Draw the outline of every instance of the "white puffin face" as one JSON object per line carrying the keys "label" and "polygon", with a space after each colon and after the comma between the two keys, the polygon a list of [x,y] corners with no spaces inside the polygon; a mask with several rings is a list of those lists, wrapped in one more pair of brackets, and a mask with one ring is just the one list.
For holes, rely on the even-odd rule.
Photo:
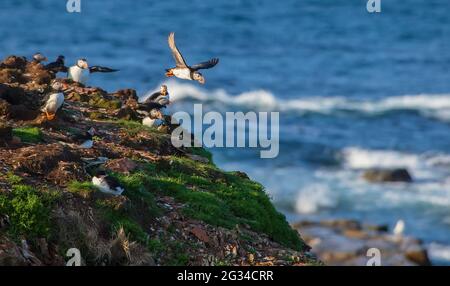
{"label": "white puffin face", "polygon": [[54,81],[51,85],[53,89],[53,90],[58,91],[64,90],[63,89],[63,85],[62,83],[58,81]]}
{"label": "white puffin face", "polygon": [[89,67],[86,59],[79,59],[77,62],[77,66],[83,69],[88,69],[88,67]]}
{"label": "white puffin face", "polygon": [[202,84],[205,84],[205,80],[202,74],[196,71],[196,72],[193,73],[193,79],[197,81]]}

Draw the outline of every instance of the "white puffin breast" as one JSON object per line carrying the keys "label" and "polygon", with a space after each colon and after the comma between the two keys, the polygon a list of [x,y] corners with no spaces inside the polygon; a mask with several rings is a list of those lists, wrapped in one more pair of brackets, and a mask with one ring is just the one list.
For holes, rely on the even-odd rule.
{"label": "white puffin breast", "polygon": [[48,100],[47,101],[45,106],[43,109],[44,113],[46,110],[47,112],[56,113],[57,109],[58,110],[60,109],[64,102],[64,94],[62,93],[55,93],[50,95]]}
{"label": "white puffin breast", "polygon": [[157,121],[156,119],[152,119],[149,117],[145,117],[142,122],[143,125],[149,127],[156,127],[157,125]]}
{"label": "white puffin breast", "polygon": [[68,73],[68,78],[73,80],[73,81],[81,83],[85,85],[86,84],[89,77],[89,70],[87,69],[83,69],[75,65],[75,66],[70,67]]}
{"label": "white puffin breast", "polygon": [[191,78],[191,73],[189,69],[188,68],[184,68],[180,69],[175,68],[174,70],[173,68],[173,74],[177,77],[183,79],[193,80]]}

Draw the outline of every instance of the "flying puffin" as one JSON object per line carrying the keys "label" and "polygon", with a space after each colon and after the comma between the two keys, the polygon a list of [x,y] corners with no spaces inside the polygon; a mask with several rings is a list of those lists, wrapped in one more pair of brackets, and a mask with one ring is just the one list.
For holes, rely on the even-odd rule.
{"label": "flying puffin", "polygon": [[67,73],[68,78],[76,82],[78,82],[84,85],[86,84],[90,74],[92,73],[99,72],[106,73],[119,71],[116,69],[112,69],[107,67],[95,66],[91,66],[90,68],[86,59],[78,59],[77,64],[69,68],[68,69],[68,75]]}
{"label": "flying puffin", "polygon": [[213,67],[219,62],[218,58],[209,59],[211,60],[204,62],[192,66],[188,66],[185,61],[182,55],[178,49],[175,44],[175,37],[174,39],[175,33],[171,32],[168,38],[168,43],[171,50],[176,63],[176,68],[171,68],[166,70],[166,76],[169,77],[175,76],[181,79],[192,80],[198,81],[199,83],[204,84],[205,80],[202,74],[197,70],[204,69],[208,69]]}
{"label": "flying puffin", "polygon": [[63,84],[59,81],[55,81],[52,83],[52,87],[55,92],[51,93],[44,97],[44,105],[41,109],[42,112],[45,113],[47,120],[51,121],[55,118],[56,114],[56,113],[62,106],[64,102],[64,94],[61,92],[63,88]]}
{"label": "flying puffin", "polygon": [[33,55],[33,62],[38,64],[42,62],[47,61],[47,58],[45,56],[38,52]]}
{"label": "flying puffin", "polygon": [[59,55],[56,60],[56,61],[50,63],[46,65],[45,66],[44,68],[49,71],[55,74],[59,72],[67,72],[68,70],[68,69],[65,65],[65,58],[63,55]]}
{"label": "flying puffin", "polygon": [[144,103],[148,103],[152,102],[157,103],[164,106],[165,108],[169,103],[170,105],[170,99],[167,87],[166,85],[162,85],[159,92],[156,92],[149,96],[144,102]]}
{"label": "flying puffin", "polygon": [[124,191],[124,187],[121,186],[117,179],[108,175],[105,171],[101,170],[100,169],[92,179],[92,184],[98,188],[101,192],[114,195],[117,196],[121,195]]}
{"label": "flying puffin", "polygon": [[89,149],[93,147],[93,137],[96,133],[96,132],[95,128],[91,127],[86,131],[78,134],[75,134],[73,135],[69,138],[73,141],[77,144],[78,144],[78,147],[84,149]]}

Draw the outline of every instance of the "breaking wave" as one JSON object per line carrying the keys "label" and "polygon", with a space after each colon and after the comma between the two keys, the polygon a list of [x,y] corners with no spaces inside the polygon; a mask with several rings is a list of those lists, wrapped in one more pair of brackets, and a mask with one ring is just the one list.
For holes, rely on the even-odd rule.
{"label": "breaking wave", "polygon": [[[269,91],[265,90],[256,90],[233,95],[222,89],[210,91],[190,83],[182,83],[172,80],[164,82],[168,87],[173,101],[188,101],[190,100],[202,102],[219,102],[228,105],[262,109],[277,111],[288,111],[304,113],[311,112],[326,114],[331,114],[337,112],[355,112],[370,115],[375,115],[397,110],[410,111],[415,111],[424,116],[446,122],[450,122],[450,94],[428,94],[393,96],[376,100],[356,100],[338,96],[332,97],[307,97],[299,99],[281,99]],[[151,94],[151,91],[144,96],[144,98]]]}

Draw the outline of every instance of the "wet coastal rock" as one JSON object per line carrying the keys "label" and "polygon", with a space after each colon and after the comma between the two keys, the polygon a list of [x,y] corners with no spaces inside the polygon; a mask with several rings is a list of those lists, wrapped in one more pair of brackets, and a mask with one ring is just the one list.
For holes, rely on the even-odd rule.
{"label": "wet coastal rock", "polygon": [[383,225],[366,225],[354,220],[344,220],[310,221],[301,221],[292,225],[301,233],[307,244],[312,247],[311,252],[327,265],[365,266],[371,257],[367,255],[369,249],[374,248],[378,249],[381,254],[381,266],[427,266],[431,264],[428,255],[427,251],[420,240],[412,237],[392,234],[387,231],[387,227]]}
{"label": "wet coastal rock", "polygon": [[382,182],[405,182],[409,183],[414,181],[407,169],[400,168],[398,169],[373,169],[367,170],[363,172],[362,177],[369,182],[375,182],[373,183]]}

